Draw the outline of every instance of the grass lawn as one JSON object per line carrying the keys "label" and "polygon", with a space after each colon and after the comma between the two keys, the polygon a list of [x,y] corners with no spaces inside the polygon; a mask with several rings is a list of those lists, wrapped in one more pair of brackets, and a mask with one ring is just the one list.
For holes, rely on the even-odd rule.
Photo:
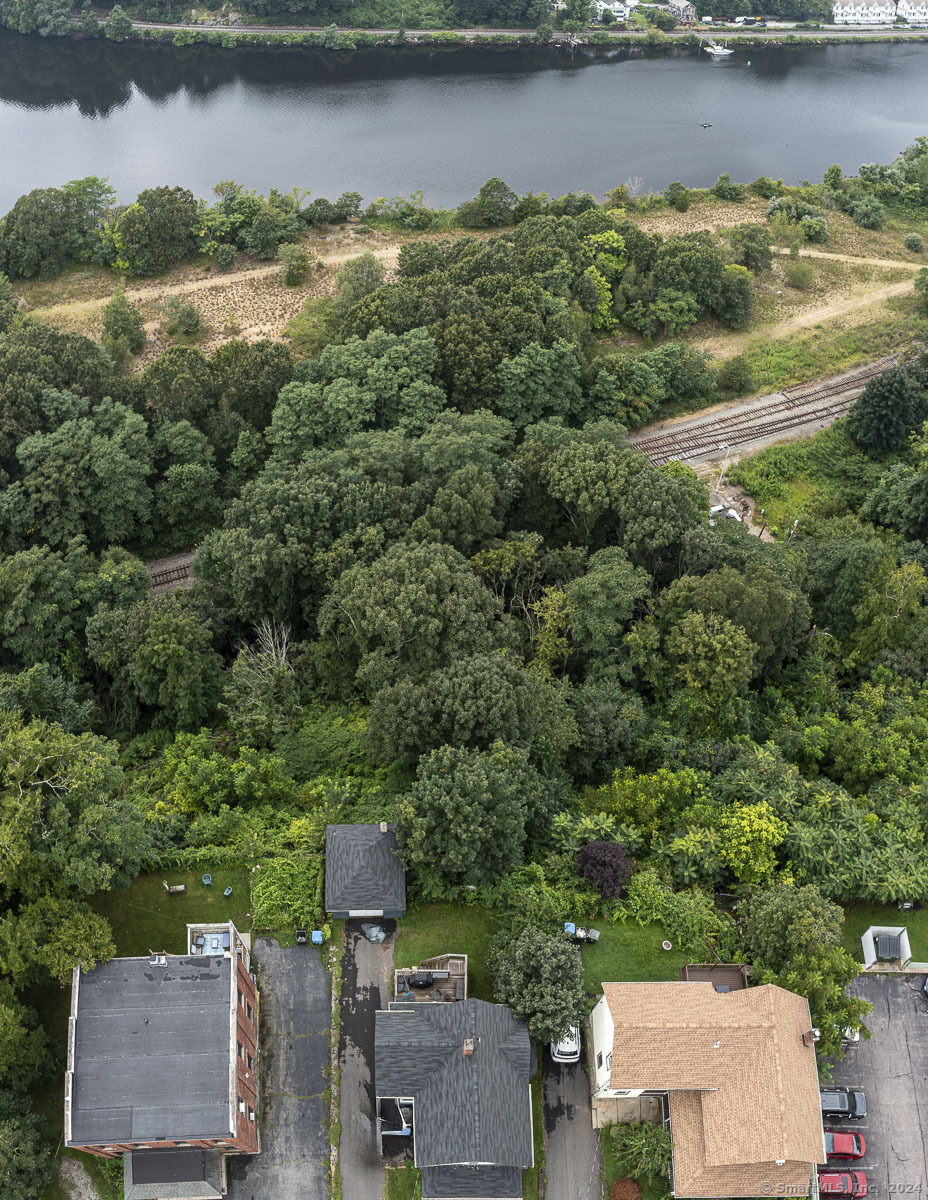
{"label": "grass lawn", "polygon": [[[241,932],[251,928],[250,911],[249,870],[242,868],[212,871],[213,884],[209,888],[202,885],[202,871],[173,871],[141,875],[126,890],[100,893],[91,900],[92,908],[110,920],[119,957],[146,955],[154,949],[176,954],[186,952],[186,924],[197,922],[224,922],[232,919]],[[186,894],[169,895],[161,884],[165,878],[170,885],[184,883],[188,887]],[[227,898],[222,894],[226,886],[232,886],[232,894]]]}
{"label": "grass lawn", "polygon": [[678,980],[680,969],[686,960],[684,955],[676,950],[666,951],[660,946],[666,935],[659,925],[640,926],[634,923],[604,922],[600,928],[601,937],[597,943],[583,946],[583,981],[587,992],[599,995],[602,982]]}
{"label": "grass lawn", "polygon": [[538,1060],[538,1068],[531,1081],[533,1136],[534,1167],[523,1170],[523,1192],[524,1200],[539,1200],[539,1180],[545,1164],[543,1093],[541,1058],[539,1053]]}
{"label": "grass lawn", "polygon": [[898,910],[895,905],[883,905],[872,903],[860,903],[847,906],[845,910],[845,921],[843,937],[843,945],[857,960],[861,960],[860,936],[872,925],[895,926],[905,926],[908,931],[913,961],[928,962],[928,908],[905,912]]}
{"label": "grass lawn", "polygon": [[415,966],[424,958],[444,953],[462,953],[468,955],[468,996],[492,1002],[493,996],[486,961],[487,949],[496,932],[498,919],[495,914],[479,906],[447,904],[424,904],[409,908],[399,922],[393,959],[397,967]]}
{"label": "grass lawn", "polygon": [[385,1175],[385,1200],[417,1200],[421,1193],[420,1188],[420,1171],[408,1163],[402,1167],[386,1168]]}

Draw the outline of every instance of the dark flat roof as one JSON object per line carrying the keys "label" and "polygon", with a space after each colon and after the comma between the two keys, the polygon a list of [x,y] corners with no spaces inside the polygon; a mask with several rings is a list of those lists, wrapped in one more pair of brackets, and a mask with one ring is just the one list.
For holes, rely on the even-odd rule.
{"label": "dark flat roof", "polygon": [[521,1168],[504,1167],[430,1167],[422,1169],[422,1200],[505,1200],[521,1200],[523,1193]]}
{"label": "dark flat roof", "polygon": [[718,964],[684,964],[680,971],[680,981],[689,981],[710,982],[717,988],[721,987],[734,992],[748,987],[748,968],[742,965],[716,963]]}
{"label": "dark flat roof", "polygon": [[206,1179],[206,1152],[200,1148],[178,1149],[173,1148],[161,1150],[138,1150],[132,1152],[132,1182],[137,1183],[197,1181]]}
{"label": "dark flat roof", "polygon": [[115,959],[79,976],[74,1042],[70,1145],[230,1136],[232,1119],[230,1109],[232,960],[222,957],[167,956],[165,966],[152,965],[148,958]]}
{"label": "dark flat roof", "polygon": [[[531,1166],[533,1158],[531,1107],[529,1083],[533,1068],[532,1049],[525,1024],[515,1019],[507,1007],[473,999],[460,1002],[425,1004],[375,1014],[375,1093],[382,1097],[410,1097],[414,1098],[415,1158],[419,1167],[446,1167],[467,1164],[483,1164],[519,1168]],[[473,1053],[464,1054],[465,1043],[473,1044]]]}
{"label": "dark flat roof", "polygon": [[220,1200],[223,1194],[221,1158],[218,1150],[173,1149],[135,1150],[124,1155],[124,1200]]}
{"label": "dark flat roof", "polygon": [[327,825],[326,833],[325,907],[328,912],[346,910],[401,911],[405,909],[406,901],[404,868],[397,854],[397,845],[393,826],[389,825],[385,834],[377,823],[360,825]]}

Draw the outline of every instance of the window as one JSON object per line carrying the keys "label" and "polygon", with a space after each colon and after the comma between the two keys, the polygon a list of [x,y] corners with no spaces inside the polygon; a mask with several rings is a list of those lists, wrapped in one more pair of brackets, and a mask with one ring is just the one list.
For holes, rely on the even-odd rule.
{"label": "window", "polygon": [[246,1063],[248,1070],[252,1070],[254,1065],[253,1057],[250,1052],[246,1052]]}
{"label": "window", "polygon": [[255,1117],[255,1112],[253,1108],[249,1106],[247,1112],[248,1110],[248,1118],[250,1122],[254,1122],[256,1118]]}
{"label": "window", "polygon": [[249,1020],[253,1019],[253,1011],[250,1002],[246,1001],[245,1006],[246,1015]]}
{"label": "window", "polygon": [[603,1056],[602,1052],[597,1052],[597,1069],[601,1068],[603,1064]]}
{"label": "window", "polygon": [[238,1108],[239,1112],[244,1114],[246,1111],[246,1104],[243,1099],[239,1098],[238,1103]]}
{"label": "window", "polygon": [[242,1006],[244,1001],[244,997],[241,989],[237,989],[238,1005]]}
{"label": "window", "polygon": [[240,1059],[244,1058],[244,1048],[242,1043],[239,1040],[237,1043],[237,1054]]}
{"label": "window", "polygon": [[606,1068],[611,1071],[612,1064],[612,1060],[613,1056],[610,1051],[606,1059]]}

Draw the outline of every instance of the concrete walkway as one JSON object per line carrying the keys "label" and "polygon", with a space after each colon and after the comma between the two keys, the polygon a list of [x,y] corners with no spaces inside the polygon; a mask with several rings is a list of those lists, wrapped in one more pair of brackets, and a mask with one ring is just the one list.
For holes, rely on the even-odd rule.
{"label": "concrete walkway", "polygon": [[347,923],[345,949],[342,960],[341,1027],[339,1058],[341,1073],[340,1108],[341,1132],[339,1157],[343,1200],[383,1200],[384,1170],[376,1127],[376,1100],[373,1083],[375,1012],[388,1004],[393,967],[395,921],[379,920],[389,935],[385,943],[376,946],[364,938],[360,930],[360,921],[352,920]]}

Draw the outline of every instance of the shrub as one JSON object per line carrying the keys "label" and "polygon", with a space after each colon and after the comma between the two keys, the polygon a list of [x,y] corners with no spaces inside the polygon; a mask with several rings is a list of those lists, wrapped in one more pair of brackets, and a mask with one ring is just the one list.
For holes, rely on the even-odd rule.
{"label": "shrub", "polygon": [[193,336],[200,332],[201,326],[201,319],[199,311],[192,303],[183,303],[178,296],[174,295],[168,297],[163,306],[163,310],[166,317],[166,331],[171,336]]}
{"label": "shrub", "polygon": [[227,243],[223,243],[218,246],[213,257],[213,264],[221,270],[227,270],[233,267],[237,258],[237,249],[234,245]]}
{"label": "shrub", "polygon": [[536,40],[541,43],[546,43],[550,42],[553,36],[553,28],[548,22],[542,22],[537,27],[535,33]]}
{"label": "shrub", "polygon": [[915,253],[923,253],[923,239],[918,233],[912,232],[906,236],[904,244],[906,249]]}
{"label": "shrub", "polygon": [[252,873],[251,894],[254,930],[266,931],[313,925],[323,920],[323,854],[295,857],[283,857],[265,860],[257,865]]}
{"label": "shrub", "polygon": [[800,220],[799,224],[806,241],[813,243],[824,243],[827,239],[827,223],[823,215],[816,216],[810,215],[805,215]]}
{"label": "shrub", "polygon": [[787,263],[785,271],[787,285],[799,290],[806,290],[812,286],[813,278],[813,269],[811,263],[806,260],[794,260]]}
{"label": "shrub", "polygon": [[672,1148],[671,1134],[668,1128],[648,1122],[635,1122],[613,1126],[609,1131],[615,1146],[616,1157],[622,1170],[635,1177],[649,1176],[669,1178]]}
{"label": "shrub", "polygon": [[736,202],[743,201],[745,197],[745,190],[743,185],[733,182],[729,173],[722,173],[710,190],[710,194],[723,201]]}
{"label": "shrub", "polygon": [[737,355],[721,363],[717,373],[717,386],[719,390],[739,395],[744,395],[749,393],[753,390],[755,383],[753,371],[747,359],[742,355]]}
{"label": "shrub", "polygon": [[624,847],[617,842],[600,840],[589,843],[581,848],[577,857],[577,872],[592,883],[599,891],[604,899],[617,899],[621,896],[624,885],[632,871],[632,863]]}
{"label": "shrub", "polygon": [[782,180],[773,181],[770,177],[762,176],[751,182],[748,189],[753,193],[769,200],[781,193],[783,189],[783,185]]}
{"label": "shrub", "polygon": [[124,339],[128,351],[133,354],[139,353],[145,344],[145,333],[139,309],[128,300],[124,288],[120,287],[106,305],[103,315],[103,343]]}
{"label": "shrub", "polygon": [[680,212],[686,212],[690,206],[691,200],[691,194],[690,189],[686,188],[680,181],[673,181],[667,187],[664,193],[669,204]]}
{"label": "shrub", "polygon": [[302,282],[309,268],[309,260],[306,251],[301,245],[292,243],[283,243],[278,247],[277,258],[281,264],[281,272],[283,283],[287,286],[297,286]]}
{"label": "shrub", "polygon": [[865,229],[879,230],[883,228],[885,216],[885,210],[882,204],[875,197],[866,196],[850,205],[850,215],[857,225]]}

